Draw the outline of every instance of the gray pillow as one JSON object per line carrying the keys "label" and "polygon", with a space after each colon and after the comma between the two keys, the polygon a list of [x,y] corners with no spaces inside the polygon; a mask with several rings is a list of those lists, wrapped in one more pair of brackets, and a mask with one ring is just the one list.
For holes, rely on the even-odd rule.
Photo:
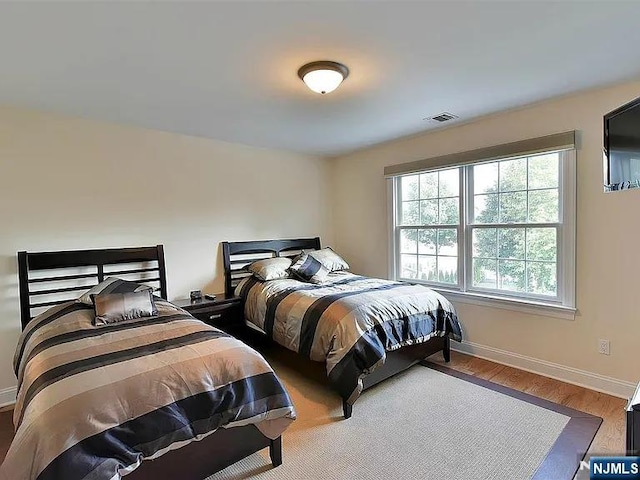
{"label": "gray pillow", "polygon": [[265,259],[251,263],[247,269],[256,277],[261,280],[265,281],[277,279],[288,278],[289,274],[288,270],[292,263],[291,258],[281,257],[277,257],[273,258]]}
{"label": "gray pillow", "polygon": [[290,266],[290,271],[301,280],[304,281],[317,284],[323,283],[326,279],[330,271],[316,259],[307,254],[303,254]]}
{"label": "gray pillow", "polygon": [[330,247],[326,247],[319,250],[306,251],[304,252],[311,256],[317,260],[331,272],[336,271],[344,270],[348,270],[349,266],[347,262],[334,251]]}
{"label": "gray pillow", "polygon": [[132,292],[153,291],[152,287],[135,282],[123,280],[115,277],[107,277],[104,281],[93,287],[77,299],[77,302],[83,303],[90,306],[94,305],[90,296],[109,293],[125,293]]}
{"label": "gray pillow", "polygon": [[140,292],[114,293],[91,295],[94,303],[95,318],[93,324],[97,326],[111,324],[143,317],[150,317],[158,314],[153,298],[152,292],[148,290]]}

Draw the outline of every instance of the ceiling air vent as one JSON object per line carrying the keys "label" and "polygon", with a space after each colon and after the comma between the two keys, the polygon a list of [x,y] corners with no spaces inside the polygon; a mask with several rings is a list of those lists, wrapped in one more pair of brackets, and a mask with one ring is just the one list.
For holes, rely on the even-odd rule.
{"label": "ceiling air vent", "polygon": [[445,122],[458,118],[458,117],[452,114],[447,112],[442,113],[432,117],[429,117],[425,120],[430,120],[440,122]]}

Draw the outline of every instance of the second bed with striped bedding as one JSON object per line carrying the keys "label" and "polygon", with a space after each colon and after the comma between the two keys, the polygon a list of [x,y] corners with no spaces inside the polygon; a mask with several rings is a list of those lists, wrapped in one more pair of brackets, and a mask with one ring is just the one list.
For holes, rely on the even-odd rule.
{"label": "second bed with striped bedding", "polygon": [[349,404],[354,403],[363,389],[362,378],[386,360],[386,352],[412,344],[424,342],[435,336],[446,336],[457,341],[462,341],[462,330],[453,307],[447,299],[433,290],[423,286],[355,275],[348,272],[341,271],[329,274],[327,281],[319,286],[289,278],[263,282],[252,276],[241,280],[235,292],[245,300],[244,317],[280,344],[313,360],[326,362],[327,374],[332,385]]}

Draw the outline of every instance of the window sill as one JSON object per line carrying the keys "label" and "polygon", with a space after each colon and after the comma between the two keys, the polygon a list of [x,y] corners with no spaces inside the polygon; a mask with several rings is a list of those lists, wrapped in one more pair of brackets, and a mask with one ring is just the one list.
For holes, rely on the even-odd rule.
{"label": "window sill", "polygon": [[569,320],[575,320],[575,316],[577,309],[560,305],[547,304],[528,300],[510,299],[483,294],[455,291],[431,287],[451,301],[456,302],[515,311],[525,313]]}

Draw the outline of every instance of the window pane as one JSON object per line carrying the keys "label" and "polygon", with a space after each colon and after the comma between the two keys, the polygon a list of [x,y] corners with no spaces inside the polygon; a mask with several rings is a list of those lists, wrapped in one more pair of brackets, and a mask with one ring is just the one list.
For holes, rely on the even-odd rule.
{"label": "window pane", "polygon": [[500,172],[500,183],[499,187],[501,192],[519,190],[526,190],[527,186],[527,159],[525,158],[500,162],[499,168]]}
{"label": "window pane", "polygon": [[419,177],[418,175],[407,176],[401,177],[401,183],[402,199],[403,201],[410,200],[417,200],[419,197],[419,185],[418,181]]}
{"label": "window pane", "polygon": [[451,198],[443,199],[439,200],[439,212],[440,216],[439,221],[440,224],[459,224],[459,202],[457,197],[455,198]]}
{"label": "window pane", "polygon": [[554,153],[552,154],[541,155],[529,158],[528,165],[529,172],[528,179],[529,187],[530,189],[539,188],[545,188],[558,187],[559,173],[559,153]]}
{"label": "window pane", "polygon": [[438,200],[425,200],[420,202],[421,225],[425,225],[436,224],[438,220]]}
{"label": "window pane", "polygon": [[400,253],[406,253],[413,254],[417,253],[417,230],[413,229],[402,229],[400,232]]}
{"label": "window pane", "polygon": [[451,197],[459,195],[459,167],[454,169],[439,171],[439,197]]}
{"label": "window pane", "polygon": [[497,229],[493,228],[477,228],[473,230],[473,256],[478,257],[493,258],[497,257]]}
{"label": "window pane", "polygon": [[505,228],[503,229],[499,229],[498,234],[498,242],[499,246],[498,257],[504,259],[514,259],[525,260],[525,228]]}
{"label": "window pane", "polygon": [[527,216],[527,192],[516,192],[514,193],[508,193],[500,194],[500,223],[521,222],[526,222]]}
{"label": "window pane", "polygon": [[[408,175],[397,179],[396,201],[400,203],[397,224],[399,238],[396,254],[399,262],[398,273],[402,279],[439,283],[445,285],[460,285],[466,290],[471,287],[503,292],[512,298],[545,296],[557,298],[559,280],[557,276],[559,257],[558,243],[562,225],[558,225],[560,218],[561,173],[562,152],[499,160],[488,163]],[[462,259],[470,268],[470,286],[461,276],[459,264]],[[467,200],[471,207],[469,228],[460,213],[461,208]],[[460,183],[463,178],[469,181],[468,189],[460,189]],[[460,258],[461,251],[466,258]]]}
{"label": "window pane", "polygon": [[438,256],[438,281],[444,283],[457,284],[457,276],[458,262],[457,257],[446,257]]}
{"label": "window pane", "polygon": [[425,256],[421,255],[419,258],[419,268],[418,279],[428,281],[437,281],[436,262],[436,256]]}
{"label": "window pane", "polygon": [[547,190],[536,190],[528,192],[529,198],[529,221],[538,223],[549,222],[553,223],[558,222],[558,214],[559,210],[558,203],[558,189],[549,189]]}
{"label": "window pane", "polygon": [[525,261],[505,260],[499,260],[498,288],[501,289],[515,291],[525,291],[526,278],[525,277]]}
{"label": "window pane", "polygon": [[431,172],[433,173],[420,174],[420,198],[425,199],[438,197],[438,172]]}
{"label": "window pane", "polygon": [[419,225],[419,207],[420,201],[407,201],[402,203],[402,217],[401,224],[406,225]]}
{"label": "window pane", "polygon": [[497,287],[497,260],[483,259],[473,259],[473,286],[478,287],[496,289]]}
{"label": "window pane", "polygon": [[527,228],[527,260],[534,260],[555,261],[557,254],[556,228]]}
{"label": "window pane", "polygon": [[400,260],[400,274],[402,278],[406,278],[413,279],[417,278],[417,255],[408,255],[402,254]]}
{"label": "window pane", "polygon": [[498,194],[490,194],[488,195],[474,195],[474,217],[476,223],[496,223],[498,220]]}
{"label": "window pane", "polygon": [[423,230],[418,230],[418,254],[429,254],[436,255],[436,244],[437,232],[435,229]]}
{"label": "window pane", "polygon": [[457,230],[453,229],[438,229],[438,242],[437,255],[458,255],[457,234]]}
{"label": "window pane", "polygon": [[473,166],[473,193],[476,194],[496,192],[498,187],[498,166],[497,162],[486,164]]}
{"label": "window pane", "polygon": [[528,284],[527,291],[531,293],[556,296],[557,292],[556,265],[555,263],[532,262],[527,262]]}

